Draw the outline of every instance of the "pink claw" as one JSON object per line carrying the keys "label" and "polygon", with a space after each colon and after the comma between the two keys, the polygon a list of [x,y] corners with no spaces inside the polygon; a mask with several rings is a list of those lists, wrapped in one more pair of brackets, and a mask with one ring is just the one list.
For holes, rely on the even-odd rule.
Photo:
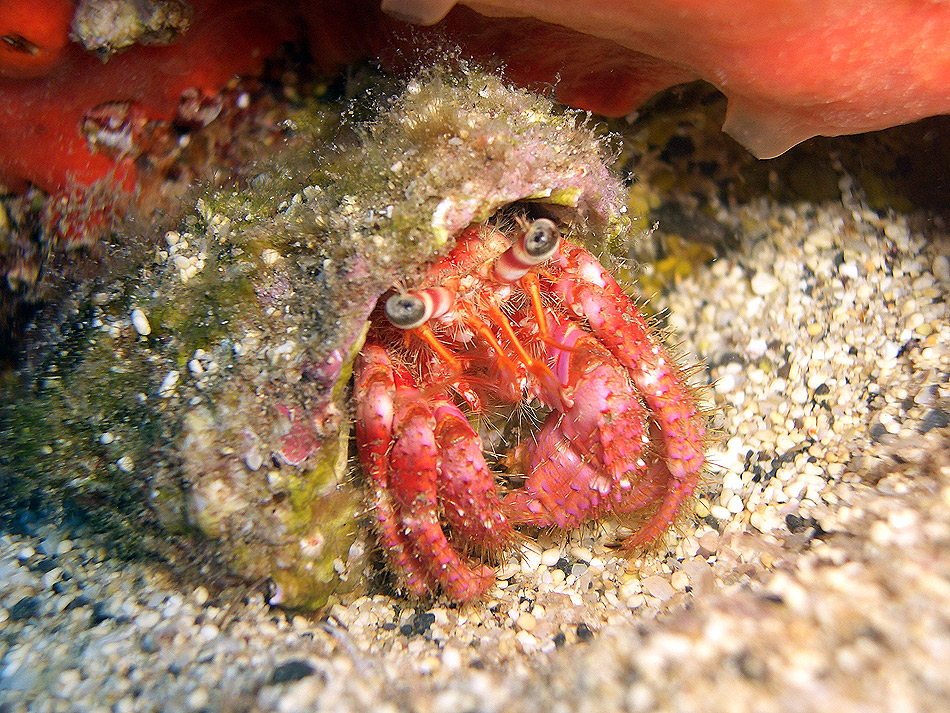
{"label": "pink claw", "polygon": [[659,436],[658,457],[671,480],[655,513],[626,544],[632,548],[654,539],[669,527],[684,500],[691,496],[698,482],[705,460],[703,449],[705,429],[696,404],[677,367],[659,343],[633,303],[614,280],[587,251],[572,245],[566,249],[561,264],[567,266],[554,286],[560,297],[577,313],[586,317],[595,335],[627,369],[654,420]]}

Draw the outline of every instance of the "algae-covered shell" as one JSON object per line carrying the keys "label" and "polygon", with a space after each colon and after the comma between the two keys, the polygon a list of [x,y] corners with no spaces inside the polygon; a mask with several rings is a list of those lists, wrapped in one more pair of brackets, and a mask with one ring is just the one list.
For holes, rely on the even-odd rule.
{"label": "algae-covered shell", "polygon": [[[82,508],[132,550],[210,561],[249,581],[273,580],[278,604],[309,608],[321,607],[332,594],[360,584],[369,534],[361,524],[362,493],[348,457],[350,429],[349,378],[377,297],[395,284],[410,281],[470,222],[484,220],[512,203],[536,202],[598,248],[624,236],[627,229],[621,190],[606,169],[604,147],[582,115],[562,112],[544,98],[509,87],[497,77],[461,64],[450,70],[429,68],[392,93],[377,89],[370,103],[312,108],[295,116],[288,145],[242,188],[206,192],[177,230],[161,234],[133,267],[83,286],[57,317],[38,327],[28,364],[0,410],[0,489],[20,504],[29,496]],[[142,237],[119,236],[120,244],[142,246]]]}

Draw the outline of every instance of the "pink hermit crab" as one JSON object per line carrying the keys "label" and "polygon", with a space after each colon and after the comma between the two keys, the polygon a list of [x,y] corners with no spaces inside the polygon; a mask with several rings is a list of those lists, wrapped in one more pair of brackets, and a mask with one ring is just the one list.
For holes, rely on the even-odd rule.
{"label": "pink hermit crab", "polygon": [[[491,567],[468,558],[472,550],[490,554],[511,545],[514,524],[569,529],[610,513],[643,515],[639,529],[623,543],[626,549],[649,543],[665,531],[696,486],[703,464],[704,423],[693,396],[677,366],[630,299],[590,252],[562,238],[555,222],[542,216],[530,222],[521,217],[511,232],[477,223],[461,233],[451,253],[433,266],[416,290],[393,293],[376,311],[372,329],[356,365],[357,441],[361,464],[370,481],[381,543],[411,593],[420,597],[441,590],[458,601],[475,599],[495,581]],[[482,415],[498,404],[521,404],[533,399],[549,412],[535,437],[522,439],[509,453],[510,470],[525,475],[524,487],[498,496],[494,474],[485,462],[482,440],[461,409]]]}

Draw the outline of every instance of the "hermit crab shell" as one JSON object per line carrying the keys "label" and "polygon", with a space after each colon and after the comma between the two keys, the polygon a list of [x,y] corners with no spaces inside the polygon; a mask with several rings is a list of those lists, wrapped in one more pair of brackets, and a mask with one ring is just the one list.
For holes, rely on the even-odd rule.
{"label": "hermit crab shell", "polygon": [[510,88],[498,77],[456,61],[452,69],[428,68],[404,83],[374,75],[363,98],[348,105],[318,104],[290,121],[287,146],[242,187],[205,193],[179,227],[150,241],[141,228],[118,235],[114,253],[136,258],[112,261],[113,275],[81,285],[70,302],[36,328],[29,360],[0,410],[0,487],[17,508],[38,502],[81,508],[127,552],[158,552],[173,562],[196,566],[203,576],[235,575],[252,583],[271,582],[271,602],[294,608],[316,608],[364,579],[369,532],[359,517],[365,508],[358,476],[349,458],[351,366],[366,334],[367,320],[378,297],[393,286],[410,282],[447,249],[461,229],[518,203],[543,211],[600,253],[624,240],[628,227],[621,188],[609,172],[604,144],[585,115],[564,111],[541,96]]}

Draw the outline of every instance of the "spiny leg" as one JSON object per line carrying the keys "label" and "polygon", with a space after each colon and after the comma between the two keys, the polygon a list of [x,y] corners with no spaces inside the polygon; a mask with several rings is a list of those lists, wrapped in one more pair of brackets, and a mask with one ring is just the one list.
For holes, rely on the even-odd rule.
{"label": "spiny leg", "polygon": [[575,245],[564,245],[560,265],[563,270],[555,282],[555,289],[564,303],[577,314],[586,318],[596,336],[627,369],[656,426],[659,439],[656,449],[670,475],[665,492],[657,510],[634,540],[644,542],[656,537],[669,527],[683,501],[691,495],[697,484],[704,463],[703,444],[705,428],[694,399],[674,362],[657,340],[632,301],[592,255]]}
{"label": "spiny leg", "polygon": [[438,484],[438,448],[435,437],[435,418],[418,390],[410,387],[397,387],[395,401],[394,428],[394,440],[389,463],[390,490],[399,507],[401,523],[418,559],[427,568],[431,586],[440,585],[451,598],[460,601],[467,601],[483,593],[494,581],[494,574],[491,568],[484,566],[473,568],[463,561],[447,538],[439,519]]}
{"label": "spiny leg", "polygon": [[547,350],[563,387],[562,410],[552,412],[529,456],[522,457],[529,478],[520,494],[512,494],[509,507],[516,508],[523,522],[527,513],[535,524],[541,519],[539,509],[546,511],[549,522],[564,527],[573,527],[600,516],[624,503],[637,487],[647,467],[643,455],[648,443],[645,413],[626,371],[596,339],[564,317],[550,314],[552,338]]}
{"label": "spiny leg", "polygon": [[599,467],[585,458],[563,434],[558,427],[559,414],[552,413],[534,440],[520,444],[515,453],[515,462],[520,463],[528,476],[524,486],[506,495],[503,501],[505,512],[512,521],[531,526],[542,527],[555,526],[562,529],[572,529],[599,516],[603,505],[610,492],[610,483]]}
{"label": "spiny leg", "polygon": [[372,484],[380,541],[396,571],[402,574],[410,593],[420,597],[434,592],[440,585],[452,599],[463,601],[479,596],[494,580],[492,569],[482,566],[474,569],[461,559],[445,536],[439,519],[437,449],[434,432],[436,420],[418,390],[405,384],[413,380],[409,373],[394,367],[385,350],[376,345],[366,345],[357,364],[356,395],[358,406],[356,429],[361,463]]}
{"label": "spiny leg", "polygon": [[625,368],[591,335],[564,317],[551,314],[552,342],[548,349],[563,386],[564,399],[568,407],[564,410],[560,428],[565,436],[601,465],[619,491],[630,490],[630,478],[636,478],[645,465],[642,455],[649,443],[645,412]]}
{"label": "spiny leg", "polygon": [[393,437],[392,429],[394,412],[395,380],[393,366],[384,349],[375,345],[366,345],[356,362],[355,399],[357,406],[355,429],[359,455],[363,471],[370,480],[379,540],[393,569],[404,577],[408,589],[413,595],[421,597],[429,593],[425,569],[407,541],[389,491],[389,452]]}
{"label": "spiny leg", "polygon": [[439,446],[439,496],[442,503],[444,516],[451,526],[454,541],[469,543],[482,551],[494,554],[510,547],[514,539],[514,534],[502,511],[496,488],[494,475],[485,462],[481,440],[463,413],[451,402],[442,402],[435,405],[436,439]]}

